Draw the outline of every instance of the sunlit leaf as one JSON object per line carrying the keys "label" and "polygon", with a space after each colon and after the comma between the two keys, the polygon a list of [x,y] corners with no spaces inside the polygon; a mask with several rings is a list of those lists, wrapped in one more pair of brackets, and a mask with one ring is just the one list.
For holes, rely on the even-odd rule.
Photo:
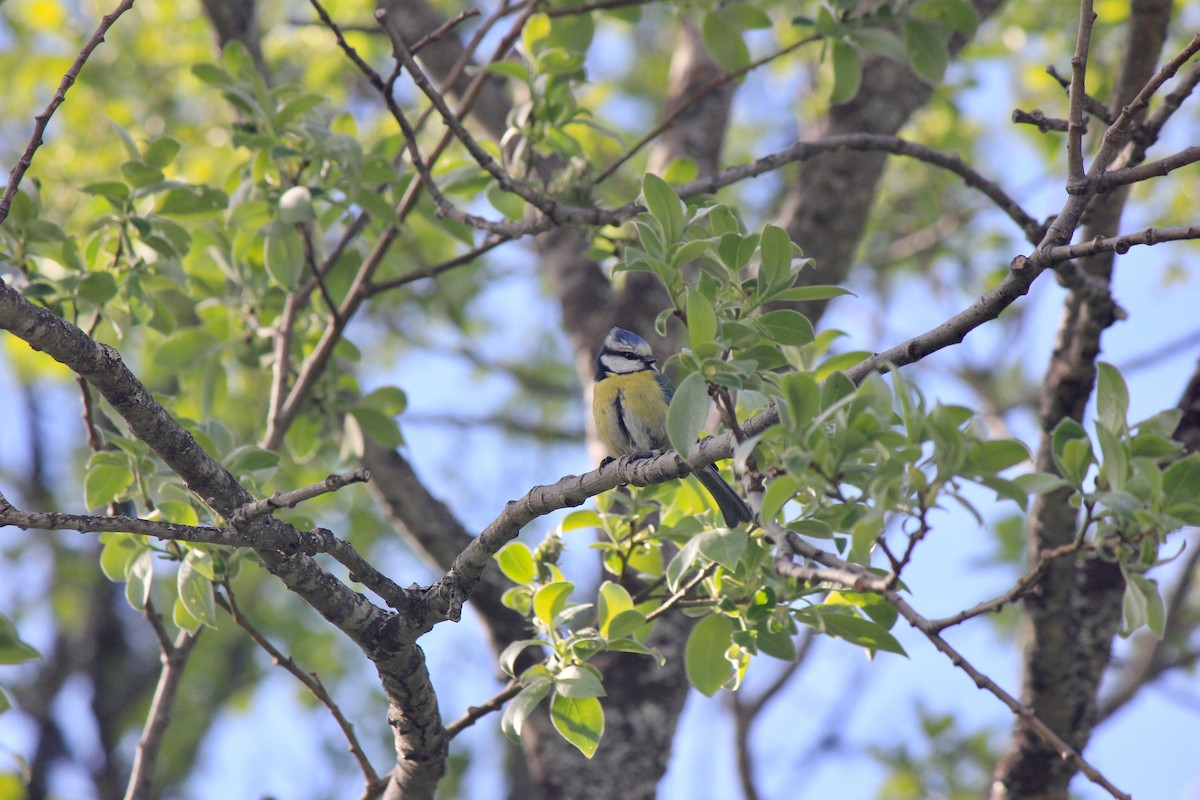
{"label": "sunlit leaf", "polygon": [[710,614],[699,621],[689,635],[685,651],[685,663],[687,676],[692,685],[706,696],[713,696],[729,678],[732,667],[725,654],[731,643],[734,626],[729,618],[720,614]]}

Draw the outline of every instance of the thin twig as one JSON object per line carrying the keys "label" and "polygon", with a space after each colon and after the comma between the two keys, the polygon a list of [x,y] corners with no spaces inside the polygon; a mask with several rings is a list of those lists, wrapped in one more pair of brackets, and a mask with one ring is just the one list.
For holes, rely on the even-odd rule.
{"label": "thin twig", "polygon": [[[467,19],[478,16],[482,13],[478,7],[473,7],[462,11],[416,41],[410,48],[411,52],[415,55],[428,45],[443,38]],[[379,32],[377,27],[374,32]]]}
{"label": "thin twig", "polygon": [[709,94],[722,86],[743,76],[749,72],[797,50],[804,45],[823,40],[825,36],[815,33],[774,52],[754,60],[739,68],[730,72],[725,72],[699,87],[685,98],[675,107],[654,127],[605,168],[592,182],[593,186],[598,185],[604,181],[645,146],[664,132],[680,116]]}
{"label": "thin twig", "polygon": [[1125,253],[1135,245],[1151,246],[1162,242],[1173,241],[1192,240],[1200,238],[1200,226],[1181,226],[1165,228],[1149,228],[1129,234],[1123,234],[1111,237],[1100,237],[1074,245],[1063,245],[1047,248],[1044,252],[1048,264],[1057,264],[1103,252]]}
{"label": "thin twig", "polygon": [[691,589],[714,573],[718,565],[714,561],[700,571],[689,581],[665,600],[656,608],[645,616],[648,622],[664,614],[684,598]]}
{"label": "thin twig", "polygon": [[[277,449],[283,437],[328,363],[347,323],[371,293],[369,282],[399,233],[399,224],[416,205],[422,181],[413,181],[397,208],[397,218],[388,224],[361,265],[339,310],[339,316],[326,328],[316,346],[301,367],[294,383],[284,399],[269,417],[263,444],[264,449]],[[346,41],[341,31],[318,0],[309,0],[325,25],[330,29],[342,50],[368,79],[389,105],[389,110],[399,110],[381,78]],[[532,8],[517,23],[496,48],[494,59],[502,58],[520,35],[520,27],[532,12]],[[417,168],[428,170],[440,155],[441,147]],[[463,97],[459,112],[475,98]],[[361,217],[355,223],[365,225],[365,218]],[[481,84],[483,72],[475,77]],[[339,253],[342,246],[340,242],[334,253]],[[342,241],[349,243],[345,235]]]}
{"label": "thin twig", "polygon": [[1067,120],[1047,116],[1041,109],[1035,109],[1029,112],[1015,108],[1010,119],[1017,124],[1027,124],[1036,126],[1041,133],[1054,132],[1067,132],[1069,127]]}
{"label": "thin twig", "polygon": [[999,611],[1004,607],[1018,601],[1037,583],[1052,561],[1078,552],[1084,549],[1084,542],[1078,539],[1070,543],[1050,550],[1043,551],[1036,564],[1028,571],[1008,590],[999,596],[948,617],[928,621],[928,627],[938,634],[945,629],[982,615]]}
{"label": "thin twig", "polygon": [[550,17],[559,17],[576,15],[598,10],[607,10],[645,5],[655,2],[655,0],[599,0],[595,2],[587,3],[576,6],[547,8],[543,12]]}
{"label": "thin twig", "polygon": [[1084,175],[1082,140],[1085,129],[1084,114],[1085,75],[1092,28],[1096,18],[1090,0],[1084,0],[1081,10],[1075,52],[1071,62],[1072,74],[1069,90],[1069,109],[1067,137],[1068,192],[1073,185],[1083,181]]}
{"label": "thin twig", "polygon": [[523,689],[519,681],[513,678],[501,691],[479,705],[469,707],[463,715],[445,726],[448,738],[452,739],[464,730],[488,714],[500,710],[506,702],[516,696]]}
{"label": "thin twig", "polygon": [[[1083,108],[1086,113],[1101,121],[1106,125],[1111,125],[1115,117],[1106,104],[1084,92],[1083,97]],[[1070,91],[1071,79],[1060,75],[1054,65],[1050,65],[1046,67],[1046,73],[1056,80],[1064,90]]]}
{"label": "thin twig", "polygon": [[920,632],[957,667],[966,673],[975,683],[977,687],[989,692],[1003,703],[1064,759],[1070,763],[1090,780],[1107,791],[1118,800],[1130,800],[1130,796],[1116,787],[1101,773],[1060,737],[1029,708],[1020,702],[978,669],[940,636],[928,620],[913,609],[897,592],[889,590],[883,593],[884,598],[915,628]]}
{"label": "thin twig", "polygon": [[471,263],[484,254],[499,246],[513,240],[508,236],[490,236],[481,244],[455,257],[426,268],[413,270],[395,278],[369,284],[367,291],[370,295],[404,286],[422,280],[434,279],[446,272]]}
{"label": "thin twig", "polygon": [[305,672],[298,667],[294,660],[275,647],[241,612],[231,587],[227,581],[221,585],[222,591],[214,594],[217,604],[228,613],[235,623],[245,631],[255,643],[271,657],[274,664],[282,668],[294,677],[312,693],[314,697],[328,709],[347,741],[348,749],[358,764],[368,786],[378,781],[378,776],[357,739],[353,726],[342,712],[325,687],[316,672]]}
{"label": "thin twig", "polygon": [[361,468],[346,475],[330,474],[322,481],[287,492],[277,492],[266,498],[249,503],[239,508],[228,517],[231,528],[239,527],[255,517],[272,512],[281,508],[292,508],[300,503],[328,493],[336,492],[345,486],[370,480],[370,474],[367,469]]}
{"label": "thin twig", "polygon": [[312,279],[315,283],[333,319],[337,321],[338,308],[326,284],[320,268],[316,260],[316,247],[310,226],[304,223],[297,223],[296,227],[300,233],[304,251],[305,261],[312,274]]}
{"label": "thin twig", "polygon": [[[168,728],[177,693],[188,659],[200,633],[200,628],[193,634],[182,628],[172,643],[160,638],[160,657],[162,668],[141,737],[137,745],[131,772],[125,795],[125,800],[144,800],[153,796],[152,788],[156,765],[163,738]],[[146,613],[152,617],[158,615],[148,603]],[[156,632],[162,630],[160,622],[156,627]]]}
{"label": "thin twig", "polygon": [[66,93],[74,83],[87,60],[104,39],[107,32],[120,16],[132,7],[134,0],[122,0],[112,12],[102,17],[99,25],[80,51],[71,66],[63,76],[55,93],[43,111],[35,117],[35,126],[24,151],[11,171],[4,193],[0,198],[0,225],[4,222],[9,214],[12,202],[23,176],[31,165],[36,152],[43,143],[43,136],[51,118],[59,106],[64,102]]}
{"label": "thin twig", "polygon": [[1140,182],[1157,177],[1162,177],[1177,169],[1200,161],[1200,146],[1189,146],[1174,154],[1155,161],[1143,163],[1106,172],[1096,182],[1097,191],[1107,191],[1114,188]]}
{"label": "thin twig", "polygon": [[[548,217],[554,218],[557,201],[547,195],[541,193],[509,173],[491,156],[465,127],[458,115],[449,105],[442,94],[435,88],[402,39],[392,26],[384,25],[392,43],[394,55],[416,84],[438,111],[447,127],[458,141],[462,143],[477,164],[496,179],[501,189],[516,194]],[[423,171],[415,150],[416,143],[409,125],[401,120],[401,116],[389,105],[401,126],[410,150],[414,155],[413,161],[432,198],[437,202],[442,213],[451,213],[449,208],[443,207],[444,199],[437,201],[440,193],[427,173],[428,164]],[[483,229],[492,230],[476,220],[475,225]],[[385,12],[379,11],[377,15],[382,23]],[[497,228],[494,232],[503,232],[503,228]]]}
{"label": "thin twig", "polygon": [[267,421],[275,420],[281,412],[282,406],[288,395],[288,381],[291,375],[291,362],[293,337],[299,310],[309,293],[303,289],[287,294],[282,312],[274,330],[275,343],[274,362],[272,366],[272,379],[268,398]]}
{"label": "thin twig", "polygon": [[1181,79],[1179,85],[1164,97],[1160,106],[1147,116],[1133,137],[1143,151],[1156,142],[1163,127],[1200,83],[1200,64],[1194,64]]}

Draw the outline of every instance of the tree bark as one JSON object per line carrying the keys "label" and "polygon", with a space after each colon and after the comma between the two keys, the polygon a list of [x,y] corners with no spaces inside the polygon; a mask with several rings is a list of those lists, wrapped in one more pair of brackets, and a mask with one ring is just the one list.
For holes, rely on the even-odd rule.
{"label": "tree bark", "polygon": [[[1022,702],[1079,753],[1086,747],[1096,720],[1099,683],[1109,664],[1111,646],[1120,624],[1124,581],[1118,565],[1093,556],[1076,560],[1060,559],[1051,564],[1024,601],[1025,650]],[[1043,386],[1040,411],[1042,434],[1037,457],[1037,469],[1054,472],[1050,434],[1062,419],[1082,420],[1093,388],[1103,332],[1114,322],[1118,313],[1110,295],[1098,294],[1095,285],[1110,285],[1114,256],[1108,254],[1081,260],[1079,267],[1094,283],[1069,293],[1057,341]],[[992,800],[1058,800],[1066,797],[1075,770],[1018,718],[1008,750],[996,768]],[[1112,105],[1115,111],[1130,101],[1154,72],[1165,37],[1171,4],[1158,0],[1136,3]],[[1028,550],[1030,564],[1037,563],[1043,550],[1069,543],[1077,535],[1078,511],[1067,502],[1068,492],[1060,491],[1038,497],[1031,508]],[[1082,240],[1116,233],[1128,193],[1115,192],[1094,198]]]}

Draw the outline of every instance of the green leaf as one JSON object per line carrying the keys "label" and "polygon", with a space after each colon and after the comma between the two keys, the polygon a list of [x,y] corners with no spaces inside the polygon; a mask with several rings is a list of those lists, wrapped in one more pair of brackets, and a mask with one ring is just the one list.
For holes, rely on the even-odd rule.
{"label": "green leaf", "polygon": [[194,526],[199,525],[199,519],[195,507],[189,502],[177,500],[165,500],[158,503],[157,509],[166,520],[173,523]]}
{"label": "green leaf", "polygon": [[139,611],[143,611],[149,598],[153,577],[153,557],[149,548],[142,548],[135,558],[128,564],[125,579],[125,595],[127,603],[133,608]]}
{"label": "green leaf", "polygon": [[669,407],[667,415],[667,431],[671,445],[686,457],[694,450],[700,432],[708,415],[709,399],[706,383],[700,373],[691,373],[685,377],[676,390]]}
{"label": "green leaf", "polygon": [[604,716],[601,704],[595,697],[573,698],[556,692],[551,702],[550,714],[553,726],[563,738],[576,747],[586,757],[590,759],[595,753],[604,731]]}
{"label": "green leaf", "polygon": [[902,63],[907,63],[907,54],[903,40],[892,31],[882,27],[855,27],[847,30],[845,34],[847,38],[855,42],[865,51],[878,54],[897,62]]}
{"label": "green leaf", "polygon": [[536,576],[536,568],[533,553],[527,545],[519,541],[511,541],[493,556],[502,572],[508,579],[517,584],[527,584],[532,582]]}
{"label": "green leaf", "polygon": [[1109,363],[1101,362],[1097,366],[1097,394],[1096,398],[1098,422],[1102,424],[1115,434],[1120,435],[1126,430],[1129,401],[1128,389],[1118,369]]}
{"label": "green leaf", "polygon": [[762,519],[768,520],[774,519],[783,506],[793,497],[800,486],[800,481],[792,475],[784,474],[775,478],[768,484],[763,497],[761,513]]}
{"label": "green leaf", "polygon": [[388,416],[396,416],[402,414],[407,408],[408,398],[406,393],[401,389],[395,386],[384,385],[377,388],[362,398],[360,405],[374,408]]}
{"label": "green leaf", "polygon": [[600,586],[597,609],[597,613],[599,629],[602,636],[611,637],[610,626],[617,616],[634,608],[634,603],[628,591],[621,585],[610,581],[606,581]]}
{"label": "green leaf", "polygon": [[0,615],[0,665],[10,665],[40,658],[40,653],[34,648],[21,640],[16,628],[7,616]]}
{"label": "green leaf", "polygon": [[180,142],[169,136],[161,136],[150,143],[142,157],[142,161],[152,169],[161,170],[170,164],[178,154],[181,148]]}
{"label": "green leaf", "polygon": [[773,296],[773,300],[785,302],[805,302],[819,300],[825,300],[847,295],[857,296],[849,290],[838,286],[826,285],[813,285],[809,286],[798,286],[787,289]]}
{"label": "green leaf", "polygon": [[764,29],[772,27],[772,21],[768,14],[756,4],[747,2],[735,2],[722,6],[721,12],[730,23],[741,30]]}
{"label": "green leaf", "polygon": [[864,351],[850,351],[829,357],[823,361],[816,370],[816,379],[821,380],[836,372],[843,371],[871,356],[871,353]]}
{"label": "green leaf", "polygon": [[536,55],[543,47],[543,41],[550,35],[552,25],[550,17],[543,13],[536,13],[529,17],[522,29],[522,43],[528,55]]}
{"label": "green leaf", "polygon": [[700,552],[706,557],[720,564],[730,570],[735,569],[748,543],[749,537],[745,530],[740,527],[726,529],[719,529],[703,533],[698,538]]}
{"label": "green leaf", "polygon": [[550,29],[543,46],[550,47],[561,47],[574,54],[585,54],[593,41],[595,28],[594,20],[590,13],[579,13],[551,18]]}
{"label": "green leaf", "polygon": [[1121,636],[1128,636],[1144,625],[1159,638],[1163,637],[1165,621],[1165,607],[1156,582],[1139,573],[1129,571],[1122,565],[1122,572],[1125,578],[1125,591],[1123,597],[1123,614]]}
{"label": "green leaf", "polygon": [[1075,487],[1080,487],[1092,462],[1092,448],[1086,432],[1078,422],[1070,418],[1065,418],[1057,425],[1052,433],[1052,454],[1056,465],[1062,477]]}
{"label": "green leaf", "polygon": [[355,418],[363,432],[380,445],[389,448],[396,448],[403,444],[404,440],[397,423],[392,417],[372,407],[360,405],[349,410],[349,414]]}
{"label": "green leaf", "polygon": [[733,666],[725,655],[732,642],[734,624],[729,618],[721,614],[710,614],[698,622],[688,637],[685,653],[686,672],[690,683],[706,696],[713,696],[729,678]]}
{"label": "green leaf", "polygon": [[774,225],[766,225],[763,230],[760,242],[760,265],[759,276],[761,287],[759,294],[767,294],[770,290],[784,286],[791,281],[791,264],[794,252],[793,243],[784,229]]}
{"label": "green leaf", "polygon": [[95,463],[89,467],[85,479],[85,504],[90,509],[100,508],[120,499],[124,493],[133,483],[134,473],[127,463],[105,462]]}
{"label": "green leaf", "polygon": [[870,553],[883,530],[883,514],[881,509],[876,506],[854,524],[851,533],[851,545],[849,557],[851,561],[861,564],[869,563]]}
{"label": "green leaf", "polygon": [[565,533],[583,528],[601,527],[602,523],[602,519],[598,513],[590,509],[578,509],[565,516],[558,526],[559,533]]}
{"label": "green leaf", "polygon": [[829,634],[873,651],[891,652],[900,655],[907,655],[897,639],[882,626],[873,621],[852,614],[842,613],[826,613],[814,612],[810,615],[800,611],[797,616],[801,621]]}
{"label": "green leaf", "polygon": [[706,47],[714,62],[725,72],[734,72],[748,65],[750,61],[749,52],[740,29],[730,24],[729,18],[719,10],[708,13],[704,18],[702,26],[702,37]]}
{"label": "green leaf", "polygon": [[815,376],[809,372],[791,372],[783,375],[777,380],[783,395],[781,401],[784,407],[781,416],[788,428],[793,431],[805,431],[820,412],[821,389]]}
{"label": "green leaf", "polygon": [[1100,446],[1102,461],[1100,467],[1100,475],[1107,483],[1108,488],[1115,491],[1121,491],[1125,489],[1130,470],[1130,456],[1127,444],[1118,437],[1105,423],[1098,421],[1096,425],[1096,432],[1097,440]]}
{"label": "green leaf", "polygon": [[234,81],[231,75],[227,71],[216,65],[211,63],[200,63],[191,65],[191,71],[193,75],[202,81],[218,88],[225,88],[234,85]]}
{"label": "green leaf", "polygon": [[1031,457],[1025,445],[1015,440],[1007,439],[983,440],[971,455],[971,465],[980,472],[994,474],[1026,461]]}
{"label": "green leaf", "polygon": [[113,273],[106,272],[91,272],[81,281],[77,289],[79,296],[95,304],[100,305],[115,297],[119,291]]}
{"label": "green leaf", "polygon": [[522,63],[511,61],[500,61],[490,63],[483,67],[482,71],[509,77],[522,82],[528,81],[529,77],[529,67]]}
{"label": "green leaf", "polygon": [[109,124],[118,135],[127,153],[131,159],[139,160],[141,155],[135,141],[126,129],[114,120],[108,119]]}
{"label": "green leaf", "polygon": [[663,171],[662,178],[670,184],[675,185],[681,185],[695,180],[698,176],[698,166],[695,160],[689,157],[679,157],[673,159]]}
{"label": "green leaf", "polygon": [[573,698],[596,697],[603,697],[606,693],[602,683],[592,668],[587,668],[576,665],[570,665],[562,669],[555,677],[555,691],[564,696]]}
{"label": "green leaf", "polygon": [[300,236],[293,226],[276,219],[269,224],[264,245],[264,262],[268,272],[278,285],[289,291],[296,288],[303,269],[303,254]]}
{"label": "green leaf", "polygon": [[574,588],[574,584],[569,581],[554,581],[539,588],[534,596],[533,609],[536,617],[548,626],[554,626],[555,618],[564,608],[571,592]]}
{"label": "green leaf", "polygon": [[147,548],[143,538],[129,533],[103,533],[100,538],[103,546],[100,557],[100,564],[102,571],[107,579],[113,582],[119,582],[124,581],[129,570],[129,566],[138,555]]}
{"label": "green leaf", "polygon": [[970,37],[975,33],[980,21],[978,12],[972,4],[966,0],[924,0],[912,10],[915,16],[941,23]]}
{"label": "green leaf", "polygon": [[550,643],[544,640],[536,639],[527,639],[512,642],[504,648],[499,658],[499,664],[505,673],[511,676],[515,676],[515,663],[522,652],[526,649],[536,646],[549,647]]}
{"label": "green leaf", "polygon": [[280,457],[277,452],[263,449],[253,445],[244,445],[236,448],[224,457],[223,461],[228,469],[235,474],[240,474],[265,469],[270,469],[278,466]]}
{"label": "green leaf", "polygon": [[651,216],[658,224],[665,239],[665,244],[669,245],[679,241],[684,229],[684,213],[683,204],[673,188],[661,178],[648,172],[643,178],[642,191],[642,199]]}
{"label": "green leaf", "polygon": [[523,688],[506,706],[501,718],[501,729],[510,740],[519,742],[524,722],[542,700],[546,697],[553,685],[549,680],[540,680]]}
{"label": "green leaf", "polygon": [[162,182],[164,178],[163,172],[149,166],[140,161],[126,161],[119,166],[122,176],[135,188],[146,188]]}
{"label": "green leaf", "polygon": [[[92,195],[105,197],[113,201],[120,201],[127,200],[130,196],[130,191],[128,185],[121,181],[105,181],[88,184],[82,188],[82,192]],[[121,203],[113,203],[119,208]]]}
{"label": "green leaf", "polygon": [[1197,487],[1200,487],[1200,454],[1194,453],[1176,462],[1168,467],[1163,474],[1163,507],[1169,514],[1174,506],[1190,503],[1196,501],[1198,492]]}
{"label": "green leaf", "polygon": [[836,104],[848,102],[856,96],[861,85],[863,74],[861,59],[858,50],[854,47],[842,41],[834,41],[831,46],[831,59],[834,81],[830,99],[831,103]]}
{"label": "green leaf", "polygon": [[612,641],[635,634],[648,624],[646,615],[635,609],[629,609],[619,613],[609,621],[605,636],[610,640],[606,646],[610,649],[614,649]]}
{"label": "green leaf", "polygon": [[763,328],[765,335],[778,344],[790,346],[801,346],[811,343],[815,336],[812,324],[805,315],[792,309],[781,309],[768,312],[758,318],[757,323]]}
{"label": "green leaf", "polygon": [[944,31],[937,26],[908,17],[904,22],[904,34],[905,44],[909,59],[915,71],[928,82],[936,85],[940,82],[949,62],[949,54]]}
{"label": "green leaf", "polygon": [[[197,556],[196,551],[191,551],[181,564],[177,577],[177,585],[180,602],[187,613],[196,623],[212,627],[216,627],[216,612],[212,581],[196,568],[195,560]],[[194,631],[198,627],[182,626]]]}
{"label": "green leaf", "polygon": [[687,320],[690,342],[693,351],[699,351],[703,345],[709,344],[715,341],[717,332],[717,321],[715,311],[710,300],[696,287],[689,287],[687,291],[686,310]]}
{"label": "green leaf", "polygon": [[1033,472],[1015,477],[1014,481],[1025,493],[1038,495],[1047,493],[1069,486],[1065,480],[1054,474],[1043,472]]}
{"label": "green leaf", "polygon": [[485,193],[490,204],[508,219],[516,221],[523,217],[526,205],[526,201],[514,193],[501,189],[497,181],[493,181],[488,186]]}

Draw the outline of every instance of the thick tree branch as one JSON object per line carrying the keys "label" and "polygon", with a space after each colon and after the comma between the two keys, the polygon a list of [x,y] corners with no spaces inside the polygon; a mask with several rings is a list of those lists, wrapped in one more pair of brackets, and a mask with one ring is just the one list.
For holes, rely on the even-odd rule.
{"label": "thick tree branch", "polygon": [[[1086,748],[1093,727],[1098,683],[1109,661],[1112,640],[1119,626],[1124,583],[1117,565],[1095,557],[1055,561],[1047,566],[1024,600],[1026,637],[1022,699],[1055,734],[1079,752]],[[1113,104],[1113,123],[1104,131],[1086,174],[1082,167],[1083,81],[1093,14],[1090,1],[1083,0],[1070,92],[1069,172],[1064,186],[1069,198],[1038,251],[1045,258],[1070,241],[1085,209],[1090,213],[1084,241],[1110,239],[1118,227],[1127,192],[1096,193],[1100,181],[1110,166],[1127,166],[1128,154],[1120,161],[1130,130],[1153,94],[1180,65],[1197,41],[1155,74],[1153,67],[1165,37],[1171,3],[1151,2],[1136,6]],[[1064,418],[1081,421],[1093,387],[1101,337],[1118,314],[1108,290],[1116,242],[1107,248],[1098,246],[1072,272],[1081,279],[1068,295],[1056,345],[1044,382],[1039,414],[1042,434],[1036,460],[1037,470],[1056,472],[1050,434]],[[1062,758],[1062,751],[1029,719],[1018,717],[1008,751],[997,766],[992,789],[992,799],[1055,800],[1066,795],[1069,782],[1080,765]],[[1079,538],[1079,511],[1069,503],[1068,490],[1035,497],[1029,521],[1029,564],[1036,566],[1043,553],[1065,547]]]}
{"label": "thick tree branch", "polygon": [[[343,584],[295,546],[279,549],[273,543],[303,540],[300,532],[268,515],[252,519],[241,531],[259,546],[256,550],[264,565],[332,624],[352,639],[375,663],[390,704],[389,721],[395,730],[398,758],[393,784],[398,777],[415,797],[431,796],[445,766],[446,740],[423,655],[415,640],[445,615],[432,618],[425,609],[418,589],[387,599],[401,613],[389,614]],[[254,498],[181,427],[126,367],[115,350],[92,339],[81,330],[44,309],[33,306],[9,285],[0,282],[0,329],[8,330],[67,366],[97,389],[126,421],[134,435],[148,444],[194,493],[218,513],[227,517]]]}

